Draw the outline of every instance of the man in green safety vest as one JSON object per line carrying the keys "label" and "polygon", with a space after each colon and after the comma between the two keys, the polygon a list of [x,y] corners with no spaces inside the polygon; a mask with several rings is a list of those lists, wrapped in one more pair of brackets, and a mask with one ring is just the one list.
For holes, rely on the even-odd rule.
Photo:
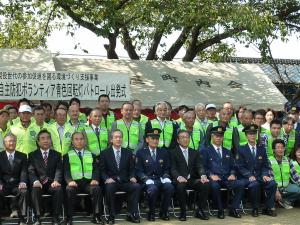
{"label": "man in green safety vest", "polygon": [[214,121],[218,121],[218,119],[216,115],[217,109],[215,104],[207,104],[205,108],[206,110],[206,114],[208,121],[208,123],[213,123]]}
{"label": "man in green safety vest", "polygon": [[49,123],[48,125],[45,121],[46,117],[45,110],[43,106],[36,106],[33,110],[33,115],[35,120],[34,121],[36,125],[40,128],[40,130],[44,129],[48,130],[49,128]]}
{"label": "man in green safety vest", "polygon": [[206,132],[206,146],[209,146],[211,143],[211,131],[213,127],[221,126],[225,128],[224,137],[222,145],[227,149],[230,150],[234,149],[235,151],[237,146],[234,147],[233,138],[233,127],[230,126],[229,123],[231,115],[228,111],[223,108],[223,109],[220,110],[219,115],[219,121],[216,121],[210,124],[209,125]]}
{"label": "man in green safety vest", "polygon": [[259,110],[257,110],[254,114],[254,125],[255,123],[258,127],[257,142],[257,144],[265,147],[264,144],[263,135],[267,133],[267,129],[266,129],[261,125],[265,124],[265,110],[261,109]]}
{"label": "man in green safety vest", "polygon": [[208,119],[206,117],[205,105],[203,103],[199,103],[195,105],[196,118],[194,126],[198,128],[198,127],[203,131],[204,135],[209,124],[208,123]]}
{"label": "man in green safety vest", "polygon": [[64,178],[67,185],[66,189],[67,201],[67,225],[73,225],[73,217],[74,213],[73,210],[75,203],[76,193],[86,193],[91,195],[92,202],[93,214],[92,222],[96,224],[105,224],[101,217],[102,215],[102,192],[99,183],[100,176],[98,167],[98,163],[96,160],[96,156],[91,153],[92,152],[86,150],[86,144],[85,137],[84,133],[80,132],[76,132],[72,134],[72,145],[73,147],[63,158]]}
{"label": "man in green safety vest", "polygon": [[80,107],[81,103],[79,99],[75,97],[73,98],[71,98],[69,102],[69,105],[70,107],[74,105],[75,106],[77,106],[79,111],[78,120],[80,123],[81,124],[86,124],[87,120],[87,115],[86,117],[85,113],[80,112]]}
{"label": "man in green safety vest", "polygon": [[51,134],[52,141],[53,147],[55,150],[59,152],[63,155],[67,153],[70,150],[71,146],[71,137],[74,132],[75,132],[75,128],[69,123],[67,121],[67,112],[65,109],[61,108],[57,108],[55,111],[55,123],[51,124],[49,129]]}
{"label": "man in green safety vest", "polygon": [[26,154],[28,155],[30,152],[34,151],[37,147],[36,143],[36,139],[37,135],[40,130],[40,127],[36,125],[36,123],[32,121],[31,116],[32,118],[32,110],[30,106],[28,105],[21,105],[19,109],[19,114],[20,122],[16,123],[15,124],[11,126],[11,131],[17,138],[17,143],[16,150]]}
{"label": "man in green safety vest", "polygon": [[223,109],[228,113],[230,114],[229,127],[237,127],[238,125],[238,120],[235,114],[234,113],[234,108],[231,102],[225,102],[223,105]]}
{"label": "man in green safety vest", "polygon": [[86,120],[81,121],[79,118],[80,113],[79,106],[74,104],[69,106],[68,113],[70,119],[69,119],[68,123],[70,123],[70,125],[74,127],[76,131],[82,131],[84,128],[86,124]]}
{"label": "man in green safety vest", "polygon": [[253,122],[253,116],[252,111],[248,110],[246,110],[242,113],[241,118],[241,124],[240,124],[236,127],[233,130],[233,139],[234,145],[239,147],[244,145],[247,144],[247,138],[245,132],[243,132],[244,127],[251,125]]}
{"label": "man in green safety vest", "polygon": [[141,126],[137,121],[133,120],[133,107],[132,103],[127,102],[122,105],[121,109],[122,119],[118,120],[112,124],[112,126],[111,130],[114,131],[117,129],[121,130],[123,134],[123,138],[122,147],[130,150],[134,152],[134,153],[139,149],[143,147],[143,132]]}
{"label": "man in green safety vest", "polygon": [[133,108],[133,119],[138,122],[140,123],[143,133],[144,135],[145,133],[145,126],[149,119],[148,117],[142,114],[141,113],[142,108],[142,104],[140,100],[134,100],[133,102],[132,100]]}
{"label": "man in green safety vest", "polygon": [[298,137],[299,139],[298,133],[294,128],[295,120],[291,117],[287,117],[282,120],[282,125],[281,134],[285,143],[286,147],[285,148],[285,156],[289,157],[292,151],[294,150],[298,143]]}
{"label": "man in green safety vest", "polygon": [[110,99],[108,95],[104,94],[103,94],[99,96],[98,100],[98,104],[100,109],[102,113],[101,127],[106,127],[107,130],[111,131],[113,122],[115,122],[116,118],[114,112],[110,110],[109,109]]}
{"label": "man in green safety vest", "polygon": [[90,120],[91,124],[90,125],[85,127],[84,130],[86,134],[87,140],[87,150],[91,151],[94,155],[99,156],[101,151],[107,148],[108,147],[109,139],[109,133],[106,127],[101,127],[101,123],[102,117],[101,111],[97,108],[96,108],[91,111],[90,116]]}
{"label": "man in green safety vest", "polygon": [[157,118],[147,122],[146,125],[145,132],[147,133],[154,128],[158,128],[162,131],[160,135],[158,147],[162,148],[171,149],[175,147],[176,145],[176,131],[178,130],[178,126],[177,123],[173,123],[172,121],[167,119],[168,114],[167,113],[168,107],[167,103],[163,102],[159,102],[155,104],[154,110],[157,117]]}
{"label": "man in green safety vest", "polygon": [[282,139],[283,141],[283,135],[282,137],[281,130],[282,126],[281,121],[275,119],[271,121],[270,126],[270,130],[267,131],[266,134],[263,135],[264,142],[264,146],[265,146],[268,157],[273,156],[273,152],[272,143],[275,139]]}
{"label": "man in green safety vest", "polygon": [[0,112],[0,152],[4,150],[4,145],[3,141],[5,136],[10,132],[10,128],[8,124],[9,118],[9,111],[4,109],[1,109]]}
{"label": "man in green safety vest", "polygon": [[[269,156],[269,160],[272,167],[275,182],[277,183],[276,199],[283,208],[289,209],[293,208],[292,205],[295,201],[300,200],[300,178],[292,161],[284,155],[285,151],[285,142],[280,139],[275,139],[272,143],[272,147],[274,152],[274,156]],[[291,178],[295,182],[293,183],[290,182]]]}
{"label": "man in green safety vest", "polygon": [[205,137],[202,131],[199,127],[194,127],[196,115],[194,111],[190,109],[184,113],[182,117],[182,121],[180,124],[179,129],[182,130],[186,130],[190,134],[190,138],[189,147],[190,148],[194,150],[199,150],[204,148],[205,138]]}

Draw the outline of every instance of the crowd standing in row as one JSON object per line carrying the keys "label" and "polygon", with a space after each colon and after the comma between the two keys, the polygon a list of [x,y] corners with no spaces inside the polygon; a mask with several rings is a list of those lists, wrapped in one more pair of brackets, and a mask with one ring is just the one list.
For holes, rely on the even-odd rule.
{"label": "crowd standing in row", "polygon": [[[0,112],[0,204],[4,202],[4,196],[12,194],[17,196],[13,211],[17,210],[21,225],[25,224],[26,211],[29,204],[32,205],[36,225],[41,224],[42,208],[42,194],[52,194],[52,209],[53,224],[59,224],[62,206],[65,198],[67,225],[73,224],[74,207],[77,193],[87,193],[91,195],[92,207],[92,222],[98,224],[115,224],[116,206],[116,192],[121,191],[127,192],[127,220],[139,224],[138,205],[145,190],[149,209],[147,219],[154,222],[157,202],[160,195],[159,217],[164,220],[170,219],[168,210],[173,197],[178,200],[180,210],[179,221],[186,221],[187,190],[194,190],[196,205],[195,217],[204,220],[210,219],[205,210],[210,193],[217,212],[217,218],[225,219],[223,200],[221,196],[221,187],[232,191],[233,196],[228,215],[240,219],[240,204],[247,190],[252,207],[252,216],[258,217],[261,200],[261,189],[265,196],[263,214],[276,217],[275,202],[288,209],[300,198],[300,150],[298,146],[300,125],[299,116],[299,108],[293,107],[287,112],[282,120],[277,119],[274,110],[261,110],[251,111],[241,106],[236,114],[231,102],[225,102],[219,112],[214,104],[196,104],[194,108],[179,106],[179,119],[171,120],[172,106],[167,102],[159,102],[153,107],[155,118],[151,119],[141,113],[142,109],[141,101],[137,100],[123,104],[121,108],[122,118],[117,119],[113,111],[109,109],[109,96],[101,95],[95,108],[90,110],[86,115],[80,112],[80,100],[73,97],[69,103],[59,102],[53,112],[51,104],[45,103],[32,108],[28,99],[19,100],[18,109],[8,104]],[[103,197],[107,201],[109,218],[106,222],[103,218]]]}

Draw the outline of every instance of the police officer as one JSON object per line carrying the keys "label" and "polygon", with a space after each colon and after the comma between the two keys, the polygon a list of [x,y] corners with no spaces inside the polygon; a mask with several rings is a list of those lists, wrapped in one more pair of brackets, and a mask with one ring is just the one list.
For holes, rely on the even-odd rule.
{"label": "police officer", "polygon": [[148,218],[149,221],[155,221],[155,208],[158,195],[161,193],[162,201],[161,200],[160,217],[164,220],[169,220],[169,216],[168,209],[174,191],[174,187],[171,183],[170,174],[170,166],[169,155],[167,150],[156,147],[158,146],[159,138],[161,131],[160,129],[155,128],[146,132],[146,141],[148,144],[148,146],[138,151],[136,157],[136,173],[138,177],[145,186],[145,189],[148,196],[149,209]]}
{"label": "police officer", "polygon": [[225,128],[222,126],[216,126],[211,129],[212,137],[211,139],[212,141],[210,146],[203,150],[203,157],[204,167],[206,171],[207,177],[209,177],[211,190],[214,203],[217,205],[218,211],[218,218],[223,219],[225,218],[224,214],[224,210],[221,197],[221,193],[220,189],[224,187],[234,191],[233,201],[228,215],[237,218],[241,218],[241,215],[238,210],[241,201],[243,196],[244,190],[244,186],[243,182],[237,179],[237,174],[234,159],[232,153],[227,149],[222,146],[224,136]]}
{"label": "police officer", "polygon": [[114,131],[117,129],[121,130],[123,134],[123,140],[122,147],[130,150],[134,152],[143,147],[143,133],[142,129],[140,125],[137,121],[133,120],[133,107],[132,103],[128,102],[127,102],[122,105],[121,109],[122,119],[118,120],[112,124],[111,130]]}
{"label": "police officer", "polygon": [[108,147],[108,143],[109,137],[108,131],[105,126],[101,128],[102,115],[101,111],[97,108],[96,108],[91,111],[90,116],[90,120],[91,124],[90,125],[85,127],[84,130],[86,134],[87,138],[87,149],[97,156],[100,155],[100,152]]}
{"label": "police officer", "polygon": [[77,193],[86,193],[90,194],[92,199],[93,215],[92,222],[98,224],[105,224],[101,217],[102,211],[102,192],[99,183],[100,176],[98,166],[95,155],[94,155],[89,151],[85,150],[86,143],[85,140],[84,133],[80,132],[74,132],[72,135],[72,141],[73,149],[63,156],[63,161],[64,175],[65,181],[67,185],[66,189],[67,199],[67,225],[73,225],[73,214],[74,202]]}
{"label": "police officer", "polygon": [[257,131],[258,127],[255,124],[246,126],[242,131],[245,132],[247,140],[248,140],[247,144],[239,148],[237,153],[236,160],[237,168],[241,179],[243,179],[245,186],[249,189],[250,193],[250,198],[252,202],[252,216],[257,217],[258,215],[258,210],[260,199],[260,186],[264,189],[266,196],[265,204],[266,208],[263,209],[262,213],[266,215],[272,216],[276,216],[275,207],[275,195],[277,186],[275,181],[271,177],[271,171],[272,169],[269,163],[265,149],[256,143]]}

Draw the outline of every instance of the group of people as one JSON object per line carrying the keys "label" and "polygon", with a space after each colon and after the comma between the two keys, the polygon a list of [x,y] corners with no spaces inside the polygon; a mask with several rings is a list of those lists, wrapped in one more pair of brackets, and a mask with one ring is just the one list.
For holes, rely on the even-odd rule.
{"label": "group of people", "polygon": [[[180,209],[179,220],[186,221],[187,217],[188,193],[193,190],[196,204],[195,217],[204,220],[210,219],[205,209],[210,198],[217,211],[217,218],[225,219],[225,206],[220,190],[226,188],[232,197],[228,215],[237,218],[241,218],[240,208],[242,200],[247,196],[252,206],[252,217],[258,217],[262,197],[265,203],[261,214],[276,217],[275,202],[288,209],[300,198],[300,148],[298,143],[300,126],[299,115],[300,108],[292,107],[280,121],[271,109],[251,111],[242,106],[235,112],[232,103],[226,101],[219,111],[215,105],[198,103],[192,108],[185,106],[179,106],[177,120],[171,118],[172,106],[167,102],[158,102],[153,108],[155,119],[150,119],[142,113],[142,103],[138,100],[124,103],[121,108],[122,118],[117,119],[113,111],[109,109],[110,100],[108,95],[99,95],[97,108],[91,109],[85,114],[80,112],[80,100],[74,97],[68,102],[59,102],[53,111],[51,104],[46,103],[33,107],[28,99],[21,99],[16,107],[9,105],[0,110],[0,209],[3,209],[4,197],[11,194],[17,196],[13,205],[13,211],[17,210],[21,225],[26,223],[26,214],[29,204],[33,208],[35,225],[40,225],[43,213],[42,194],[52,195],[52,224],[61,224],[60,216],[63,205],[66,209],[66,224],[72,225],[77,193],[85,193],[91,195],[91,204],[92,222],[98,224],[115,224],[117,192],[127,192],[127,220],[133,223],[140,223],[138,206],[145,193],[148,209],[147,220],[155,221],[156,208],[159,202],[159,217],[163,220],[170,220],[169,209],[172,198],[177,200]],[[108,205],[108,220],[103,219],[103,201]]]}

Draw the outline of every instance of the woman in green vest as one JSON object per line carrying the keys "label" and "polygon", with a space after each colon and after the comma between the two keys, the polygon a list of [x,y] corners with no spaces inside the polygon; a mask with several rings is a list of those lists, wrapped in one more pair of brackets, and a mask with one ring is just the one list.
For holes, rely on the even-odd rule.
{"label": "woman in green vest", "polygon": [[300,146],[298,146],[291,154],[291,158],[294,166],[298,175],[300,176]]}
{"label": "woman in green vest", "polygon": [[[274,179],[277,184],[276,199],[283,208],[289,209],[293,208],[292,205],[295,201],[300,200],[300,178],[296,171],[295,167],[291,160],[284,155],[285,151],[285,142],[280,139],[275,139],[272,143],[272,147],[274,152],[274,156],[269,156],[269,160],[273,171]],[[290,182],[291,179],[295,183]]]}

